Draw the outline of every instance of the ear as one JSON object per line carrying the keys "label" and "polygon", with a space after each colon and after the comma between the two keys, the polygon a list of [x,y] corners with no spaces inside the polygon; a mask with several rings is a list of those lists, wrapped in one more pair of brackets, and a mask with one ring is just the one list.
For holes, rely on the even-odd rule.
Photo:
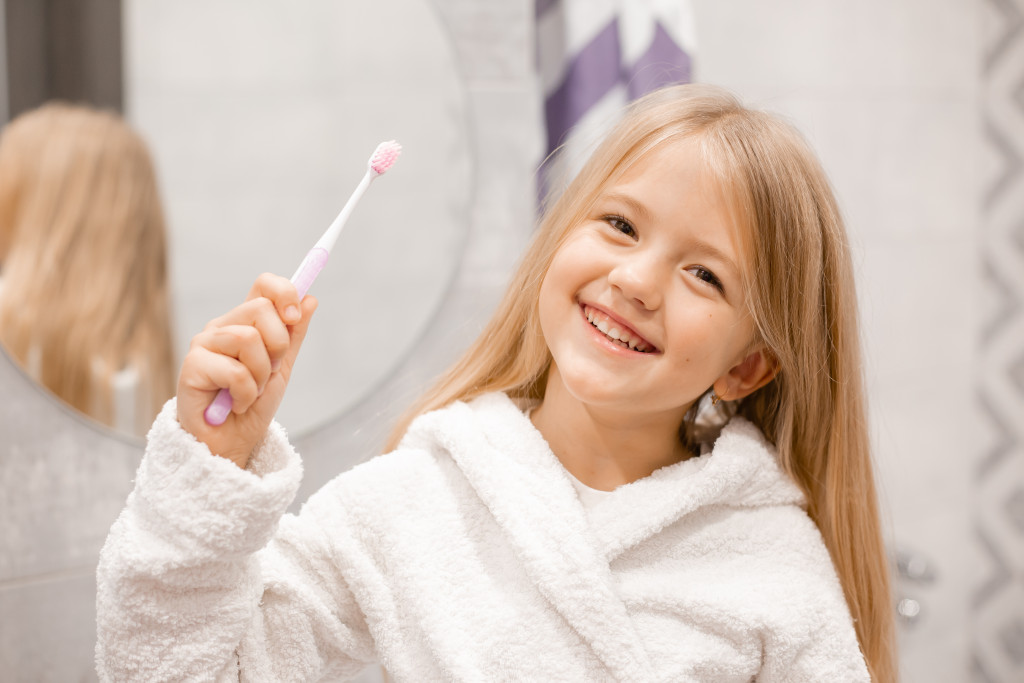
{"label": "ear", "polygon": [[759,347],[750,353],[738,364],[734,366],[724,375],[712,384],[716,394],[726,400],[731,401],[742,399],[768,383],[775,377],[779,369],[778,361],[770,351],[763,347]]}

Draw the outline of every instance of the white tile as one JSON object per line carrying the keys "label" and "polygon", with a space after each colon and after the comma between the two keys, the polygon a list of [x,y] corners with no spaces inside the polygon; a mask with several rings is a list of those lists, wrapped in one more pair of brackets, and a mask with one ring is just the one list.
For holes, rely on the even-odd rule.
{"label": "white tile", "polygon": [[895,588],[923,604],[919,622],[902,634],[901,657],[908,680],[942,680],[951,671],[968,671],[968,639],[963,625],[969,621],[971,587],[975,577],[974,556],[964,550],[973,542],[972,510],[975,454],[980,441],[974,403],[976,392],[973,244],[971,226],[964,226],[961,236],[940,236],[926,241],[908,234],[866,240],[858,261],[857,275],[861,300],[870,421],[881,496],[891,544],[909,548],[928,560],[938,574],[934,584],[918,585],[899,580]]}
{"label": "white tile", "polygon": [[451,33],[462,72],[470,85],[505,83],[520,83],[533,78],[535,60],[532,42],[533,1],[481,2],[477,0],[444,0],[433,3]]}
{"label": "white tile", "polygon": [[974,246],[969,233],[965,237],[939,240],[923,244],[912,238],[865,247],[856,271],[861,307],[867,366],[873,382],[888,389],[897,389],[903,384],[932,386],[935,391],[946,385],[956,397],[969,394],[974,381],[975,349],[977,322],[973,262],[964,254],[972,254]]}
{"label": "white tile", "polygon": [[0,588],[0,612],[5,616],[0,621],[0,660],[3,664],[5,681],[95,681],[94,647],[96,638],[95,617],[95,578],[92,572],[61,580],[37,583],[15,588]]}
{"label": "white tile", "polygon": [[976,71],[976,28],[974,4],[966,0],[944,0],[936,3],[925,0],[872,1],[856,3],[825,3],[812,0],[783,0],[765,4],[754,0],[724,3],[711,0],[694,1],[698,42],[696,72],[699,78],[742,90],[764,86],[787,90],[807,90],[840,94],[855,88],[857,92],[959,92],[973,83]]}

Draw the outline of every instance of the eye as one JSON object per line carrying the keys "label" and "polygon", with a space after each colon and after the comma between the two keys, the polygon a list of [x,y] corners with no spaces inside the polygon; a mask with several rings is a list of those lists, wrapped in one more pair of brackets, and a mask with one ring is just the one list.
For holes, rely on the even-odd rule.
{"label": "eye", "polygon": [[718,277],[713,272],[702,266],[694,266],[687,269],[694,277],[714,287],[720,292],[724,293],[724,287]]}
{"label": "eye", "polygon": [[615,230],[631,238],[636,239],[637,235],[635,228],[633,226],[628,220],[621,216],[615,215],[603,216],[603,220],[609,224]]}

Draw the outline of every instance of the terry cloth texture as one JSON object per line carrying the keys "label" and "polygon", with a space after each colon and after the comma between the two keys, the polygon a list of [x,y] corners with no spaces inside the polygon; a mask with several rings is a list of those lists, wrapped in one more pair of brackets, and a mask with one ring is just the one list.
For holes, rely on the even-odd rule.
{"label": "terry cloth texture", "polygon": [[105,543],[98,570],[98,672],[102,680],[196,680],[292,681],[350,677],[377,661],[398,681],[849,681],[869,681],[842,591],[818,531],[803,509],[802,493],[779,469],[773,450],[753,424],[734,417],[709,452],[619,488],[585,512],[567,473],[527,417],[504,394],[491,394],[418,417],[395,453],[379,456],[335,478],[309,499],[298,516],[284,514],[300,483],[301,465],[281,428],[273,424],[246,472],[211,452],[179,427],[171,400],[152,428],[135,488]]}

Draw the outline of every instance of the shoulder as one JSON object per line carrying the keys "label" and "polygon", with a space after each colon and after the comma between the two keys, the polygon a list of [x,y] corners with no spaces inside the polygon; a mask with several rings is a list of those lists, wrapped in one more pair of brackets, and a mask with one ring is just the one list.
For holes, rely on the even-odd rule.
{"label": "shoulder", "polygon": [[[820,658],[825,672],[833,665],[861,667],[853,620],[836,570],[816,524],[796,503],[755,507],[723,507],[710,512],[702,534],[704,544],[716,549],[708,556],[700,578],[717,587],[725,613],[743,614],[760,639],[769,662],[792,662],[813,651],[812,659]],[[844,678],[790,678],[783,676],[780,680],[848,680]]]}
{"label": "shoulder", "polygon": [[721,509],[722,522],[715,531],[718,542],[722,543],[725,561],[719,568],[723,576],[733,576],[732,587],[737,597],[745,601],[752,614],[758,615],[754,621],[762,625],[761,632],[768,649],[787,649],[801,643],[815,643],[825,637],[843,642],[843,648],[857,650],[852,619],[837,571],[817,525],[799,504],[785,504]]}
{"label": "shoulder", "polygon": [[841,591],[836,573],[819,528],[807,511],[806,496],[782,465],[776,449],[753,423],[741,418],[734,418],[728,425],[715,445],[711,457],[726,461],[727,465],[745,472],[740,484],[722,501],[730,512],[731,523],[749,541],[751,553],[764,552],[772,557],[780,575],[808,588],[816,586],[841,596]]}
{"label": "shoulder", "polygon": [[701,457],[705,462],[701,473],[706,479],[706,487],[715,493],[688,526],[684,517],[679,532],[693,534],[694,541],[709,548],[709,552],[734,570],[731,574],[746,585],[774,596],[765,606],[782,604],[777,598],[804,605],[805,610],[819,611],[826,605],[845,612],[845,601],[837,574],[819,528],[806,510],[806,496],[782,466],[775,448],[754,424],[742,418],[734,418],[725,427],[710,453]]}
{"label": "shoulder", "polygon": [[791,504],[751,508],[728,509],[722,513],[727,519],[719,530],[724,541],[733,536],[736,548],[742,548],[746,565],[755,570],[760,577],[759,584],[771,584],[778,590],[806,596],[812,601],[826,595],[842,599],[842,592],[836,571],[817,525],[800,506]]}
{"label": "shoulder", "polygon": [[756,589],[750,593],[751,602],[756,602],[763,620],[760,634],[765,654],[763,675],[764,681],[868,680],[852,616],[837,572],[816,525],[802,508],[790,507],[760,510],[759,521],[768,540],[766,556],[770,558],[758,575]]}

